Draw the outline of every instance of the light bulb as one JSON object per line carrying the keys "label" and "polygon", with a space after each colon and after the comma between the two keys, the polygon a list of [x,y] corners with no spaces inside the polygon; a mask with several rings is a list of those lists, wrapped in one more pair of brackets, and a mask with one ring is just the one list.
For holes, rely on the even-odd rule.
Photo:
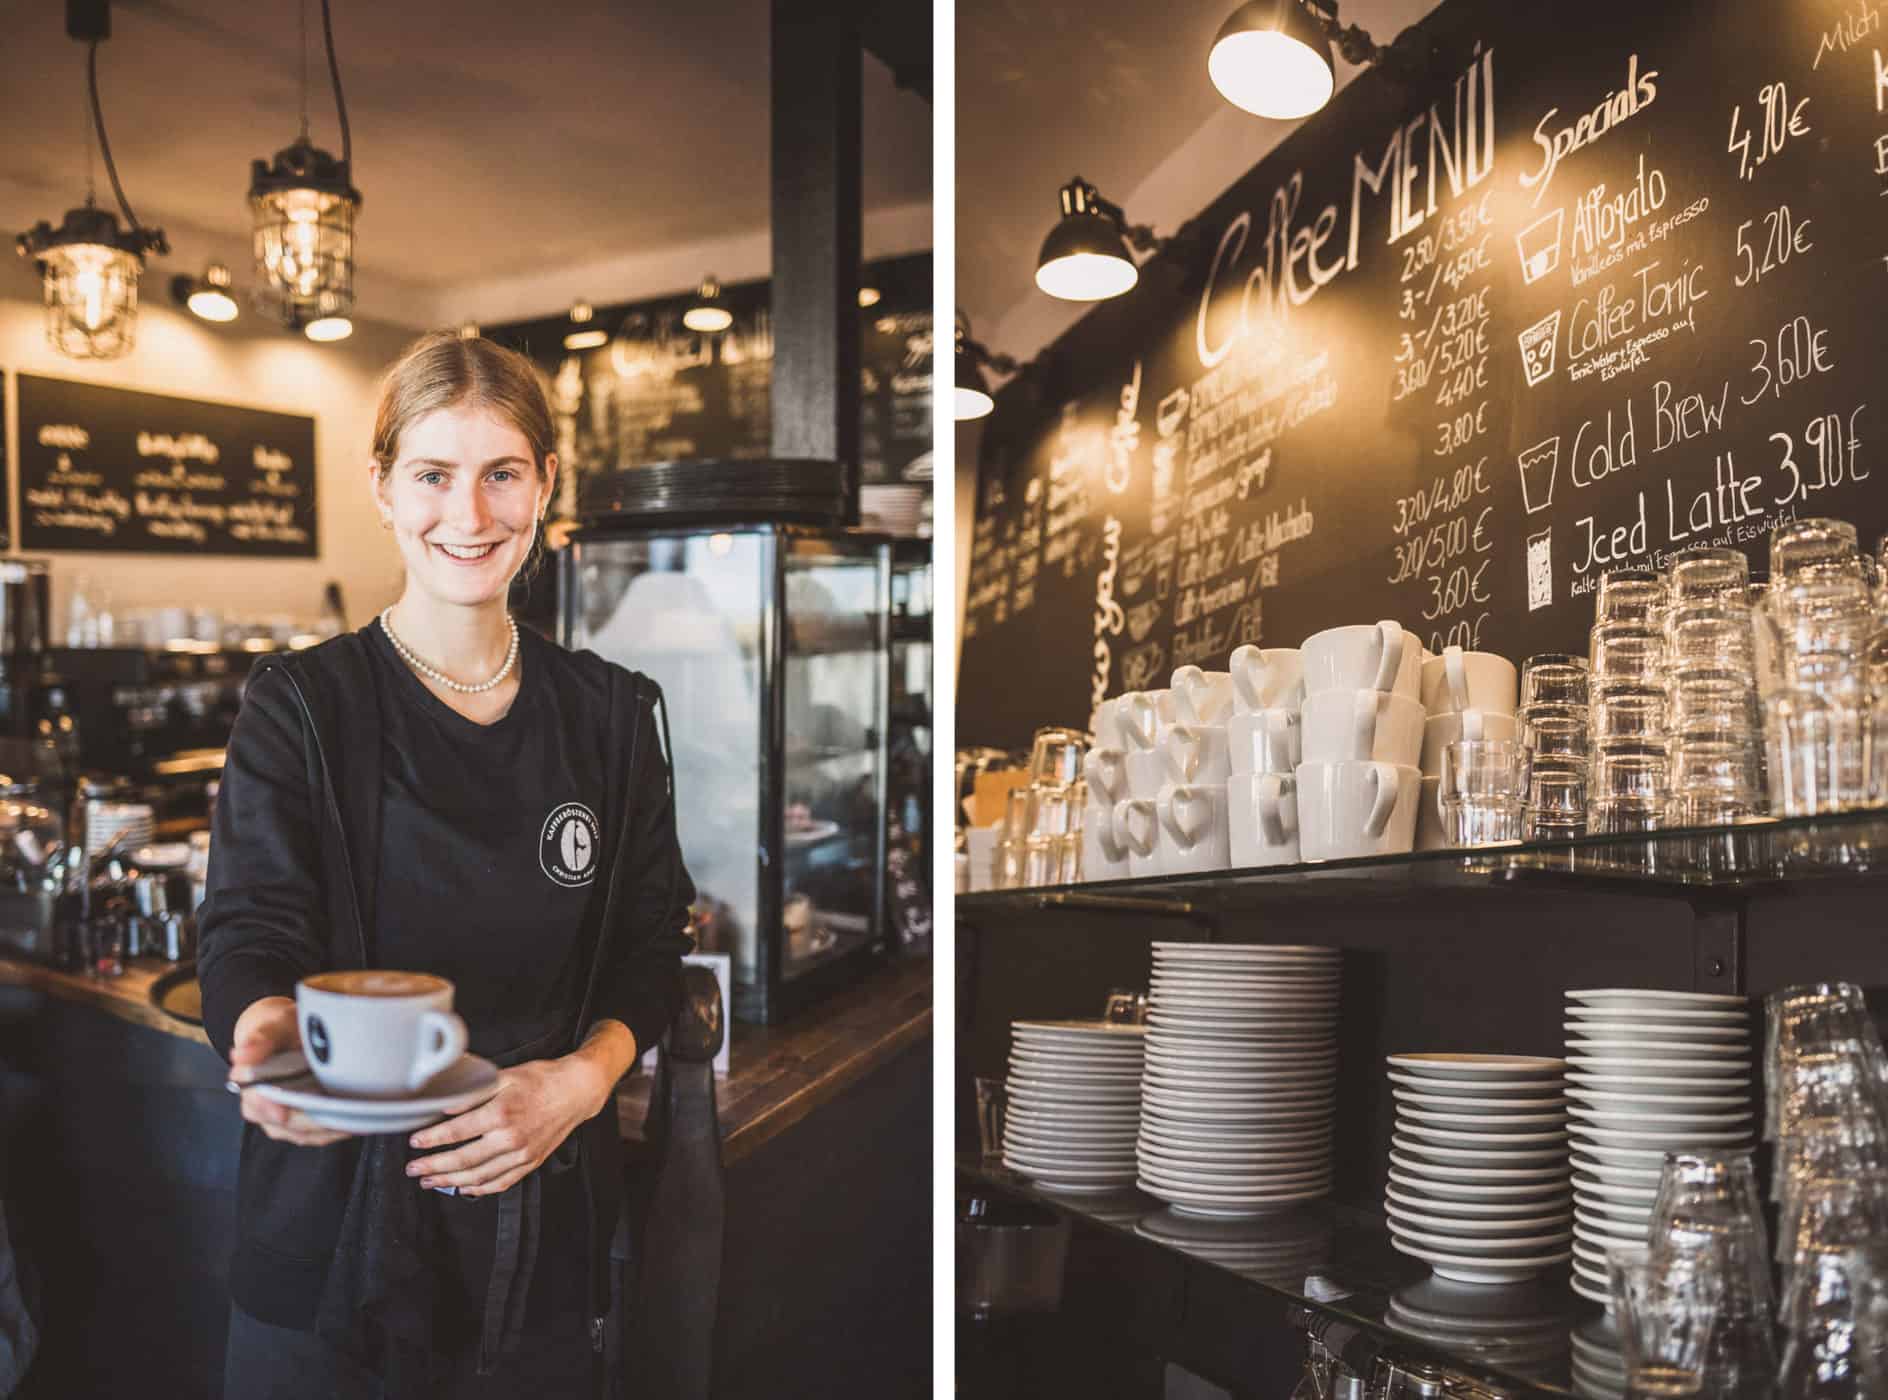
{"label": "light bulb", "polygon": [[1138,269],[1132,261],[1124,257],[1084,252],[1053,259],[1039,266],[1035,277],[1039,288],[1049,294],[1065,300],[1084,301],[1102,300],[1123,294],[1138,282]]}
{"label": "light bulb", "polygon": [[1334,75],[1328,58],[1292,35],[1281,31],[1253,29],[1227,34],[1215,44],[1209,56],[1208,73],[1216,89],[1232,104],[1252,114],[1278,119],[1299,119],[1318,111],[1329,101],[1334,89]]}
{"label": "light bulb", "polygon": [[994,408],[993,397],[980,390],[959,385],[955,389],[955,418],[959,421],[971,420],[987,416]]}
{"label": "light bulb", "polygon": [[305,334],[311,341],[328,342],[344,339],[351,335],[353,328],[351,319],[341,316],[325,316],[309,322],[304,329]]}

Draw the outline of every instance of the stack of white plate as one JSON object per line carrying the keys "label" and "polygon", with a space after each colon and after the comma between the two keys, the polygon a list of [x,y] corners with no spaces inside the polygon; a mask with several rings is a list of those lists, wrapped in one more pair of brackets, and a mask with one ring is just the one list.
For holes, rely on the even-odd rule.
{"label": "stack of white plate", "polygon": [[1597,989],[1567,991],[1566,1032],[1575,1196],[1574,1291],[1611,1307],[1605,1252],[1618,1245],[1645,1245],[1665,1153],[1698,1148],[1733,1150],[1752,1145],[1755,1128],[1748,1002],[1737,996],[1647,990]]}
{"label": "stack of white plate", "polygon": [[1183,1212],[1224,1217],[1266,1214],[1329,1194],[1340,971],[1337,951],[1319,947],[1155,942],[1137,1160],[1139,1187]]}
{"label": "stack of white plate", "polygon": [[1104,1191],[1132,1184],[1135,1178],[1135,1143],[1145,1030],[1141,1026],[1092,1021],[1016,1021],[1012,1027],[1003,1146],[1004,1164],[1049,1190]]}
{"label": "stack of white plate", "polygon": [[1536,1057],[1437,1053],[1388,1056],[1396,1110],[1386,1206],[1394,1248],[1428,1263],[1438,1278],[1466,1284],[1506,1284],[1538,1275],[1567,1260],[1572,1237],[1563,1060]]}
{"label": "stack of white plate", "polygon": [[1238,1273],[1288,1290],[1303,1291],[1307,1277],[1327,1264],[1332,1241],[1332,1225],[1321,1207],[1303,1207],[1280,1214],[1248,1219],[1211,1219],[1169,1208],[1144,1215],[1135,1225],[1136,1233]]}

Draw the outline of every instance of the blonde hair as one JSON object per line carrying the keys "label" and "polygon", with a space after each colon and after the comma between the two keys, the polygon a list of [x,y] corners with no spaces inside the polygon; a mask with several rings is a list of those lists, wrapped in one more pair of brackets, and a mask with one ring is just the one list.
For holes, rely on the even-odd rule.
{"label": "blonde hair", "polygon": [[546,475],[546,460],[555,447],[550,407],[534,366],[526,357],[481,337],[465,338],[452,329],[427,333],[408,347],[386,376],[376,414],[371,455],[383,480],[396,461],[401,434],[417,420],[436,410],[468,404],[490,410],[521,433],[530,446],[539,479]]}

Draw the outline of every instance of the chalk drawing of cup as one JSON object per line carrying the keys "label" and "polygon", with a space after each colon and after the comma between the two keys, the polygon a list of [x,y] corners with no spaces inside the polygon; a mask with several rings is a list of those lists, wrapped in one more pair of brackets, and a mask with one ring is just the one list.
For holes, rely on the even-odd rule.
{"label": "chalk drawing of cup", "polygon": [[1559,264],[1564,211],[1556,209],[1522,229],[1515,237],[1525,283],[1531,284],[1554,271]]}
{"label": "chalk drawing of cup", "polygon": [[1557,473],[1557,462],[1560,439],[1557,435],[1520,452],[1518,460],[1524,504],[1527,514],[1534,514],[1551,506]]}

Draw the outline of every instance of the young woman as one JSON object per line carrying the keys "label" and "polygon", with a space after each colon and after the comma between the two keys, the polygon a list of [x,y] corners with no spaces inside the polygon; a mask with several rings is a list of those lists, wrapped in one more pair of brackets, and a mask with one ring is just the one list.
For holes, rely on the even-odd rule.
{"label": "young woman", "polygon": [[691,884],[679,858],[661,693],[649,679],[521,632],[506,612],[507,587],[531,554],[557,472],[549,408],[529,362],[489,342],[440,332],[419,340],[389,372],[376,419],[369,484],[407,572],[401,598],[362,630],[257,666],[231,738],[217,807],[199,961],[206,1030],[239,1081],[270,1054],[297,1047],[295,983],[316,971],[373,967],[429,972],[452,980],[473,1050],[502,1067],[497,1091],[484,1105],[408,1136],[345,1137],[246,1089],[226,1395],[253,1397],[588,1395],[601,1377],[608,1252],[623,1189],[612,1091],[638,1054],[662,1035],[678,1009]]}

